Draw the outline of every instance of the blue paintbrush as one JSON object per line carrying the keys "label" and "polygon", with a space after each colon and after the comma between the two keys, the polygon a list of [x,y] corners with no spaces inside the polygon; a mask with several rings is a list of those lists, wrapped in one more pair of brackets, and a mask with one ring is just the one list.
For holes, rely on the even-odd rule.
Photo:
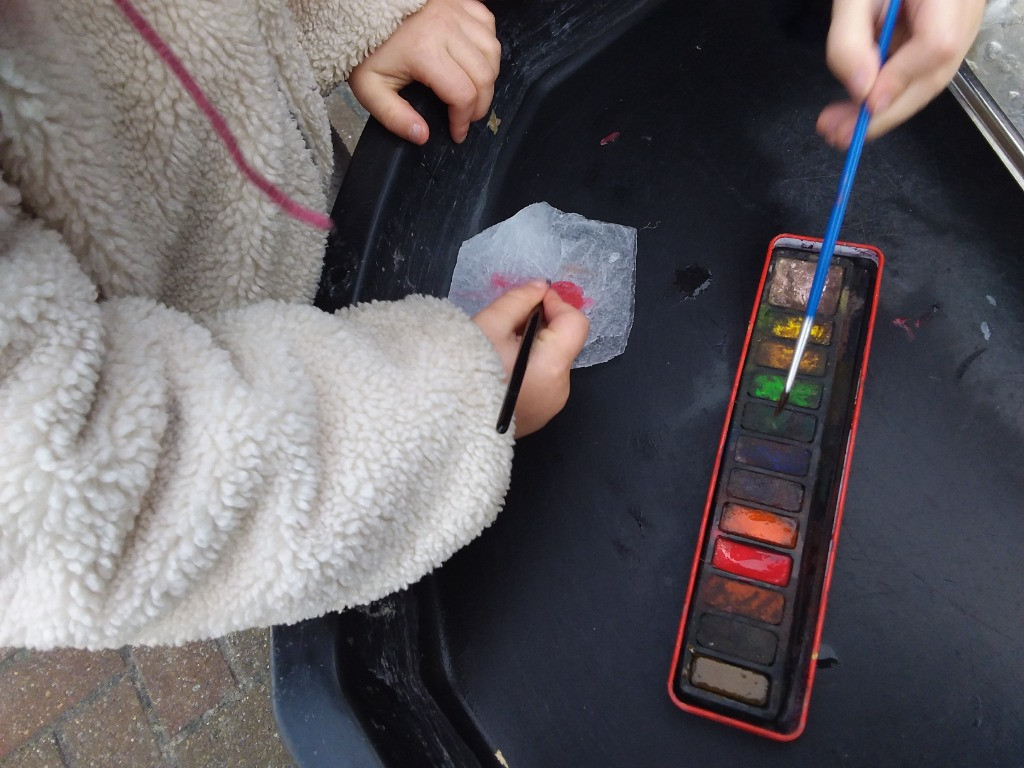
{"label": "blue paintbrush", "polygon": [[[810,291],[806,312],[796,344],[794,354],[784,387],[776,408],[777,415],[785,405],[794,384],[801,359],[804,353],[820,299],[823,293],[829,268],[863,147],[870,117],[870,113],[865,101],[861,106],[853,135],[847,152],[836,199],[831,212]],[[881,63],[884,64],[899,10],[900,0],[891,0],[886,15],[878,42]]]}

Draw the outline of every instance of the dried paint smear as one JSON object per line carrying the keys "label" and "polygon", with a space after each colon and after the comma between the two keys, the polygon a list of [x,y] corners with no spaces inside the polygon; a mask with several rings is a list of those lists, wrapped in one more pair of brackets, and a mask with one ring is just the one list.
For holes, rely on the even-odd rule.
{"label": "dried paint smear", "polygon": [[798,524],[796,520],[756,508],[733,504],[726,504],[719,523],[720,530],[756,540],[792,549],[797,542]]}
{"label": "dried paint smear", "polygon": [[[773,336],[785,339],[795,339],[799,336],[803,322],[803,317],[765,308],[759,312],[759,325],[768,328]],[[831,340],[833,327],[831,322],[818,323],[814,322],[808,335],[810,342],[821,345],[829,345]]]}
{"label": "dried paint smear", "polygon": [[758,706],[763,706],[768,700],[768,680],[764,675],[708,657],[694,655],[690,678],[692,684],[698,687]]}
{"label": "dried paint smear", "polygon": [[741,435],[736,442],[735,456],[738,463],[762,468],[791,475],[800,476],[806,475],[809,470],[811,455],[810,451],[804,447],[748,435]]}
{"label": "dried paint smear", "polygon": [[[777,402],[781,396],[785,383],[784,377],[780,375],[768,374],[755,374],[752,378],[749,390],[750,395],[758,398]],[[800,407],[816,409],[820,405],[822,394],[822,386],[814,382],[797,380],[791,389],[789,403]]]}
{"label": "dried paint smear", "polygon": [[[783,258],[777,262],[769,294],[769,302],[776,306],[796,310],[806,310],[817,262]],[[824,291],[820,299],[816,315],[828,317],[835,313],[842,285],[843,266],[839,265],[831,265],[828,271]]]}
{"label": "dried paint smear", "polygon": [[782,510],[793,512],[800,511],[803,499],[803,485],[771,476],[734,467],[729,476],[728,492],[733,496],[757,503],[763,503]]}
{"label": "dried paint smear", "polygon": [[[788,370],[791,364],[795,350],[792,344],[772,341],[760,344],[755,353],[755,360],[758,365],[781,370]],[[800,373],[821,376],[825,373],[827,358],[822,350],[807,347],[801,359],[798,369]]]}
{"label": "dried paint smear", "polygon": [[787,408],[776,415],[775,407],[748,401],[743,408],[741,426],[746,430],[778,436],[807,443],[812,441],[816,433],[817,421],[813,415],[795,411]]}
{"label": "dried paint smear", "polygon": [[782,594],[770,589],[739,581],[715,574],[710,574],[707,578],[702,589],[702,598],[708,605],[721,610],[771,624],[779,624],[784,616],[785,600]]}
{"label": "dried paint smear", "polygon": [[758,664],[769,665],[774,662],[779,640],[773,632],[724,616],[709,613],[702,616],[696,635],[698,643],[704,647],[719,653],[741,658]]}

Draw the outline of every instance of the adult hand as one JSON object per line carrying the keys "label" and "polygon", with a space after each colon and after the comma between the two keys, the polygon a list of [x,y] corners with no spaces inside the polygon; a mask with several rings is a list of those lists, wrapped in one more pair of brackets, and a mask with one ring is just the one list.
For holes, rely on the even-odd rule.
{"label": "adult hand", "polygon": [[568,398],[571,366],[584,345],[589,329],[589,321],[582,312],[564,301],[543,281],[535,281],[512,289],[479,312],[473,319],[496,348],[507,373],[511,371],[521,343],[521,334],[530,312],[543,299],[544,322],[534,341],[515,410],[515,437],[520,438],[541,428],[563,408]]}
{"label": "adult hand", "polygon": [[501,48],[495,34],[495,20],[490,11],[478,0],[429,0],[419,11],[405,19],[394,34],[353,70],[348,80],[353,93],[363,106],[390,131],[416,144],[427,142],[429,130],[426,122],[409,103],[398,95],[398,91],[413,81],[422,82],[434,91],[449,107],[450,134],[455,142],[461,143],[467,135],[470,122],[481,118],[486,114],[492,100],[495,80],[498,74]]}
{"label": "adult hand", "polygon": [[827,58],[830,69],[850,93],[851,100],[831,104],[822,111],[817,122],[817,131],[829,144],[841,148],[849,147],[860,106],[866,97],[872,116],[867,135],[869,139],[879,136],[906,120],[922,108],[949,83],[975,38],[984,12],[985,0],[903,0],[885,67],[880,68],[877,38],[887,4],[884,0],[834,0],[831,24],[827,42]]}

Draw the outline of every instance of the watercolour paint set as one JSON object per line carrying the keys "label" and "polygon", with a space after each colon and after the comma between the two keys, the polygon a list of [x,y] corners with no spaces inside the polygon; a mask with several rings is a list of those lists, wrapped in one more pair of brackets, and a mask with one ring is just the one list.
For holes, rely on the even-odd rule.
{"label": "watercolour paint set", "polygon": [[771,242],[749,326],[715,463],[669,679],[670,697],[682,709],[777,740],[793,740],[803,731],[814,675],[874,319],[883,257],[875,247],[846,243],[837,244],[797,377],[783,410],[778,408],[806,308],[822,241],[816,238],[781,235]]}

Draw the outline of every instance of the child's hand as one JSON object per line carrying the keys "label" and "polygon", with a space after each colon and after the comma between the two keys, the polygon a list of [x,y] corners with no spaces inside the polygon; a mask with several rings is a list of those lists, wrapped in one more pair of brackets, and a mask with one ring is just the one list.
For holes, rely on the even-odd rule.
{"label": "child's hand", "polygon": [[975,38],[984,12],[985,0],[903,0],[886,64],[880,71],[876,37],[887,5],[881,0],[834,0],[832,19],[827,45],[828,66],[849,92],[852,100],[831,104],[822,111],[817,122],[817,131],[829,144],[841,148],[849,147],[861,102],[866,98],[872,116],[867,135],[870,139],[881,135],[909,118],[923,107],[949,83]]}
{"label": "child's hand", "polygon": [[585,343],[589,329],[589,321],[583,313],[565,302],[541,280],[512,289],[479,312],[473,319],[496,348],[504,364],[506,375],[510,373],[521,342],[520,334],[531,311],[543,297],[544,322],[533,344],[515,411],[515,437],[520,438],[541,428],[562,409],[568,399],[570,367]]}
{"label": "child's hand", "polygon": [[412,106],[398,95],[398,91],[413,81],[422,82],[433,90],[449,107],[450,134],[458,144],[465,140],[470,122],[481,118],[486,114],[492,99],[500,61],[500,44],[495,35],[495,20],[490,11],[478,0],[429,0],[420,10],[403,21],[394,34],[353,70],[348,80],[353,93],[363,106],[390,131],[416,144],[423,144],[428,138],[428,125]]}

